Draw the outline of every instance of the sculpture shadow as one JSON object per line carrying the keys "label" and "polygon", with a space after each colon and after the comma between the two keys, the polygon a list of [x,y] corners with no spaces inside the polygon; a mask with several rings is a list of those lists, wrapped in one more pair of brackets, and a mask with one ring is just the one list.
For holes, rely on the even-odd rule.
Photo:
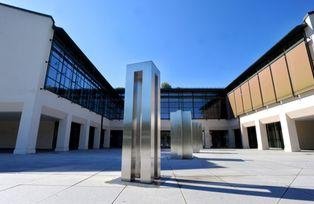
{"label": "sculpture shadow", "polygon": [[217,193],[223,193],[241,195],[262,197],[277,198],[279,199],[284,197],[286,199],[302,201],[314,201],[314,189],[281,186],[259,185],[254,184],[232,183],[218,182],[198,180],[187,179],[177,178],[168,178],[166,177],[161,179],[160,186],[164,186],[185,189],[189,190],[202,191]]}

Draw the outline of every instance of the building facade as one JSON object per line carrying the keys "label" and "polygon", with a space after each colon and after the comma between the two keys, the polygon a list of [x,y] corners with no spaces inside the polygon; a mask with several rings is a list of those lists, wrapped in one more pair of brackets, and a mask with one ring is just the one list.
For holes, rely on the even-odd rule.
{"label": "building facade", "polygon": [[[65,31],[60,27],[56,26],[54,20],[51,16],[26,10],[0,3],[0,66],[0,150],[11,150],[17,154],[35,153],[42,150],[65,151],[79,149],[88,149],[118,147],[122,144],[124,89],[114,89],[106,80]],[[170,146],[170,113],[179,110],[191,111],[193,120],[202,124],[204,148],[256,148],[263,150],[271,148],[282,149],[286,151],[298,151],[304,149],[314,149],[314,80],[313,76],[314,42],[314,12],[309,12],[302,23],[293,29],[251,66],[225,88],[181,88],[161,89],[161,131],[162,147],[166,148]]]}
{"label": "building facade", "polygon": [[272,148],[283,149],[288,152],[299,151],[302,149],[314,149],[314,97],[313,93],[314,89],[314,71],[313,67],[314,51],[313,43],[314,37],[313,31],[314,21],[314,13],[310,12],[306,16],[303,23],[294,28],[274,46],[227,87],[228,96],[234,115],[239,118],[241,130],[243,147],[248,148],[256,146],[261,150]]}

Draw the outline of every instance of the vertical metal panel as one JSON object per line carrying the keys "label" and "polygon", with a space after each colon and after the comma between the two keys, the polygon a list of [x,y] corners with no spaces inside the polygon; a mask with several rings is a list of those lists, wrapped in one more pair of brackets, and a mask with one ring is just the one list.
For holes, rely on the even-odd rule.
{"label": "vertical metal panel", "polygon": [[233,113],[235,117],[236,115],[237,117],[237,114],[235,100],[234,92],[230,92],[228,95],[229,102]]}
{"label": "vertical metal panel", "polygon": [[198,152],[202,149],[203,145],[202,128],[201,124],[200,123],[196,121],[192,121],[192,133],[193,147],[193,151],[194,153]]}
{"label": "vertical metal panel", "polygon": [[264,105],[268,105],[273,103],[276,102],[276,97],[275,95],[273,83],[271,74],[270,69],[269,67],[266,67],[258,74],[259,76],[260,83],[262,94]]}
{"label": "vertical metal panel", "polygon": [[292,92],[290,81],[288,73],[288,69],[286,65],[286,63],[285,56],[283,56],[281,57],[271,64],[271,70],[277,98],[279,100],[283,100],[292,96],[293,95]]}
{"label": "vertical metal panel", "polygon": [[160,132],[160,105],[159,107],[160,99],[160,75],[159,71],[152,62],[146,62],[128,65],[127,70],[125,98],[124,123],[124,129],[122,153],[122,180],[130,181],[140,177],[140,182],[152,182],[153,179],[160,176]]}
{"label": "vertical metal panel", "polygon": [[288,66],[292,83],[293,89],[295,92],[295,94],[299,94],[306,91],[310,90],[314,88],[314,82],[312,70],[310,63],[310,59],[307,51],[306,48],[305,42],[303,41],[298,45],[291,50],[286,54]]}
{"label": "vertical metal panel", "polygon": [[256,75],[250,79],[249,82],[249,86],[251,94],[252,102],[253,109],[257,109],[261,107],[262,107],[263,103],[260,89],[259,80],[257,75]]}
{"label": "vertical metal panel", "polygon": [[170,114],[171,122],[171,150],[174,155],[179,158],[188,159],[192,158],[193,151],[192,140],[192,121],[191,112],[189,111],[183,111],[179,110]]}
{"label": "vertical metal panel", "polygon": [[248,81],[243,84],[242,83],[241,90],[242,94],[243,104],[244,111],[245,113],[251,111],[252,109],[251,95],[250,94],[249,85]]}
{"label": "vertical metal panel", "polygon": [[243,103],[242,99],[241,90],[239,86],[237,89],[236,88],[234,92],[235,96],[235,101],[237,113],[237,115],[240,115],[244,113],[243,107]]}
{"label": "vertical metal panel", "polygon": [[192,121],[191,112],[189,111],[182,111],[182,127],[183,148],[183,158],[188,158],[186,159],[192,158],[193,151],[192,142]]}
{"label": "vertical metal panel", "polygon": [[170,131],[171,137],[171,150],[172,154],[177,156],[180,155],[181,157],[182,153],[182,119],[180,110],[175,112],[171,112],[170,114],[171,132]]}

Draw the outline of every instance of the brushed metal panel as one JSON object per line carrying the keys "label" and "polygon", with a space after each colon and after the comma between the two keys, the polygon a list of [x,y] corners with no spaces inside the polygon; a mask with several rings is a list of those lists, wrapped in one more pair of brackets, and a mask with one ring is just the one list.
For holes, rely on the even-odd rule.
{"label": "brushed metal panel", "polygon": [[271,64],[271,70],[273,78],[276,95],[278,100],[283,100],[292,96],[293,95],[292,92],[290,81],[288,73],[288,69],[287,69],[285,56],[283,56],[281,57]]}
{"label": "brushed metal panel", "polygon": [[246,113],[252,110],[252,105],[250,92],[249,88],[249,84],[248,81],[246,82],[245,83],[241,85],[241,89],[243,102],[244,112]]}
{"label": "brushed metal panel", "polygon": [[251,94],[252,102],[253,109],[257,109],[261,107],[262,107],[263,103],[262,102],[262,98],[260,89],[259,80],[257,75],[256,75],[250,79],[249,82],[249,86]]}
{"label": "brushed metal panel", "polygon": [[305,42],[303,41],[298,45],[291,50],[286,54],[288,66],[292,83],[293,89],[296,95],[306,91],[310,90],[314,88],[314,80],[312,71],[310,63],[310,59],[307,52]]}
{"label": "brushed metal panel", "polygon": [[270,69],[269,67],[266,67],[258,74],[259,76],[260,83],[262,94],[264,105],[268,105],[276,102],[276,100],[273,83],[272,80]]}
{"label": "brushed metal panel", "polygon": [[195,153],[200,151],[203,147],[203,141],[202,128],[201,123],[200,123],[196,121],[192,121],[192,131],[193,147],[193,152]]}
{"label": "brushed metal panel", "polygon": [[192,138],[192,121],[191,112],[189,111],[184,111],[178,110],[178,111],[170,113],[171,127],[171,151],[174,156],[181,159],[188,159],[192,158],[193,154]]}
{"label": "brushed metal panel", "polygon": [[182,155],[184,159],[189,159],[193,157],[192,137],[192,121],[191,112],[189,111],[182,111],[182,133],[183,151],[183,155]]}
{"label": "brushed metal panel", "polygon": [[124,127],[122,151],[122,173],[121,171],[122,180],[131,181],[138,179],[142,182],[151,183],[156,178],[160,178],[160,96],[160,75],[159,71],[152,62],[145,62],[141,63],[133,64],[127,66],[126,86],[125,93]]}

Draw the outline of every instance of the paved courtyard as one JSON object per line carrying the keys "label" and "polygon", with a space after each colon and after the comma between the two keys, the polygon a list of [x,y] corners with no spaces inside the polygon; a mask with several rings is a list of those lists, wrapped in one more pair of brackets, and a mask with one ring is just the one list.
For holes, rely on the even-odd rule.
{"label": "paved courtyard", "polygon": [[287,153],[280,151],[270,151],[219,149],[215,150],[204,150],[200,153],[194,155],[194,160],[177,160],[171,159],[167,151],[162,152],[162,179],[153,185],[148,185],[137,183],[126,183],[120,181],[121,150],[114,150],[83,151],[60,153],[42,153],[31,155],[0,154],[0,203],[124,203],[165,203],[169,204],[192,203],[303,203],[314,203],[314,152]]}

